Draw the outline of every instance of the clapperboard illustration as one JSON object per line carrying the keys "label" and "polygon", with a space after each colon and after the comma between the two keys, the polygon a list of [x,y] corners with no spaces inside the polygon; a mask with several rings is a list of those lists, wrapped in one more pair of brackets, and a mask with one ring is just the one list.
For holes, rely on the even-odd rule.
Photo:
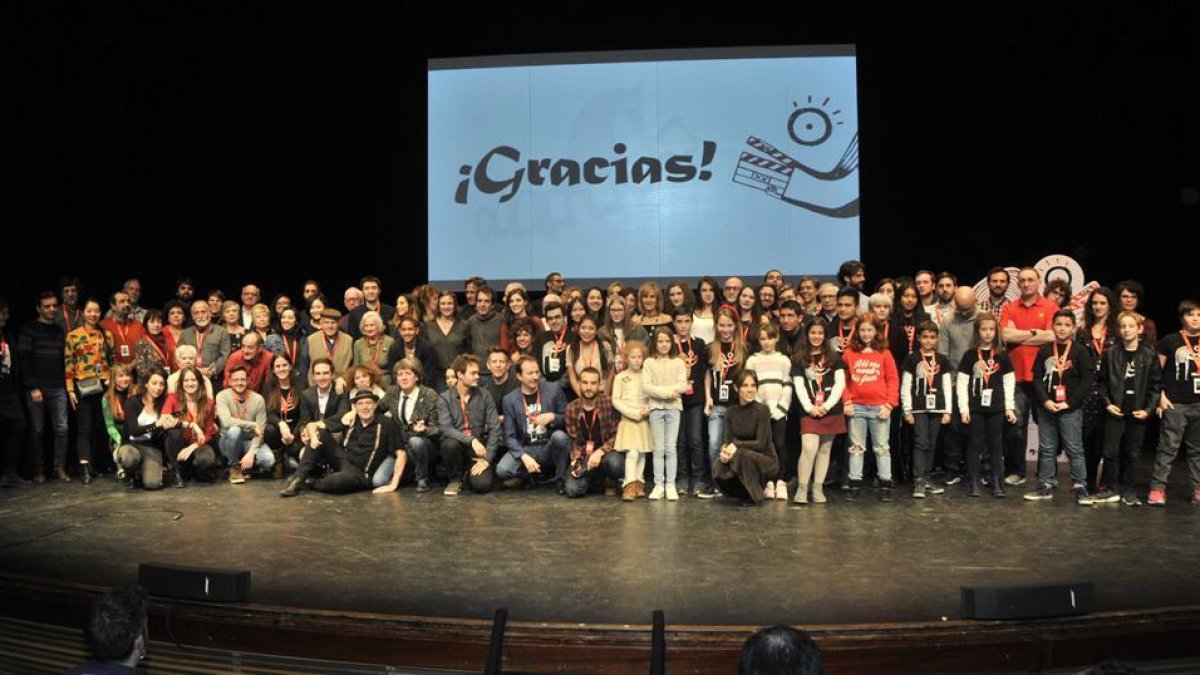
{"label": "clapperboard illustration", "polygon": [[[835,167],[828,171],[821,171],[805,165],[762,139],[752,136],[747,139],[747,144],[754,151],[742,151],[732,180],[736,183],[760,190],[772,197],[819,214],[840,218],[849,218],[859,215],[859,202],[856,172],[858,165],[858,133],[856,132]],[[824,142],[829,136],[828,131],[812,142],[803,142],[793,130],[792,137],[803,145],[816,145]],[[792,120],[798,119],[794,112]]]}

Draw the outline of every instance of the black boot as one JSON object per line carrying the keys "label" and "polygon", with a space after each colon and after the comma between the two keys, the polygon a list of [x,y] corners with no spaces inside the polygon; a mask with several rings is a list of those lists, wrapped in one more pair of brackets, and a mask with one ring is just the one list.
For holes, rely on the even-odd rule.
{"label": "black boot", "polygon": [[185,482],[182,474],[183,472],[182,467],[177,465],[173,472],[174,477],[173,486],[176,488],[185,488]]}
{"label": "black boot", "polygon": [[280,493],[280,497],[292,497],[296,496],[305,489],[305,476],[302,472],[298,471],[292,475],[284,488]]}

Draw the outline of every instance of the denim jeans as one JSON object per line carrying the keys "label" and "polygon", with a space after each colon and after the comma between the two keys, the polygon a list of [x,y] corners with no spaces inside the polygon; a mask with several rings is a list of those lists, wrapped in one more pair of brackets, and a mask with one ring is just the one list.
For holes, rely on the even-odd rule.
{"label": "denim jeans", "polygon": [[[724,437],[723,435],[727,406],[714,405],[707,419],[709,441],[708,445],[709,467],[716,467]],[[708,480],[710,485],[715,485],[710,472]]]}
{"label": "denim jeans", "polygon": [[31,457],[33,469],[38,472],[44,469],[43,454],[46,412],[50,415],[51,427],[53,435],[53,461],[55,469],[65,466],[68,446],[68,409],[69,401],[67,393],[65,389],[41,389],[42,403],[36,403],[29,399]]}
{"label": "denim jeans", "polygon": [[593,486],[602,486],[607,477],[617,481],[623,480],[624,474],[625,458],[622,452],[608,452],[602,459],[600,464],[596,469],[588,471],[578,478],[568,474],[564,486],[567,497],[576,498],[585,496]]}
{"label": "denim jeans", "polygon": [[[550,470],[547,464],[553,464],[553,479],[562,481],[565,477],[570,454],[570,439],[563,430],[554,430],[547,443],[525,446],[523,452],[532,456],[541,466],[541,477],[548,477]],[[496,471],[497,477],[502,480],[525,474],[526,470],[522,461],[510,453],[506,452],[497,464]]]}
{"label": "denim jeans", "polygon": [[[407,452],[409,464],[413,466],[413,473],[417,480],[424,479],[428,481],[430,462],[435,455],[435,447],[432,441],[423,436],[411,435],[408,439]],[[391,480],[391,466],[387,473],[387,480]],[[389,460],[394,467],[395,459],[394,454]],[[456,479],[452,475],[450,479]]]}
{"label": "denim jeans", "polygon": [[[220,453],[230,467],[239,464],[243,455],[250,449],[255,440],[254,432],[239,426],[234,426],[220,431],[218,445]],[[260,443],[255,448],[255,467],[262,471],[270,471],[275,466],[275,457],[273,452],[266,443]]]}
{"label": "denim jeans", "polygon": [[675,484],[677,476],[677,440],[679,432],[680,418],[680,410],[656,409],[650,411],[649,418],[653,455],[654,485]]}
{"label": "denim jeans", "polygon": [[1039,410],[1034,390],[1035,384],[1024,382],[1016,385],[1014,396],[1014,411],[1018,422],[1014,425],[1006,425],[1005,430],[1006,447],[1005,464],[1005,474],[1024,477],[1027,470],[1026,455],[1029,422],[1031,415],[1040,426],[1042,415]]}
{"label": "denim jeans", "polygon": [[1038,415],[1038,476],[1040,484],[1057,487],[1056,475],[1057,469],[1056,458],[1060,443],[1064,446],[1069,462],[1073,486],[1086,486],[1086,468],[1082,438],[1082,411],[1078,409],[1057,413],[1044,412]]}
{"label": "denim jeans", "polygon": [[862,480],[864,457],[868,441],[867,437],[869,432],[876,458],[877,471],[880,480],[890,481],[892,477],[889,447],[890,427],[890,419],[878,419],[882,406],[854,405],[854,415],[848,419],[849,451],[849,471],[851,480]]}
{"label": "denim jeans", "polygon": [[693,488],[699,489],[709,482],[708,452],[703,443],[703,404],[690,406],[685,405],[680,416],[679,434],[677,440],[677,462],[676,483],[679,491],[686,491],[689,487],[689,477]]}

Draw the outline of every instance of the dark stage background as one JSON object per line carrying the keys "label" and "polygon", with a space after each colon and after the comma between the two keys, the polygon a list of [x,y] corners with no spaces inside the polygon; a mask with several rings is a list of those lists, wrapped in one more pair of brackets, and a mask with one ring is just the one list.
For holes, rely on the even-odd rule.
{"label": "dark stage background", "polygon": [[394,3],[163,3],[157,2],[5,3],[0,18],[6,52],[2,178],[5,228],[2,292],[15,303],[15,323],[31,316],[31,294],[67,271],[82,275],[91,293],[104,296],[132,273],[143,278],[145,306],[160,304],[182,272],[195,277],[200,294],[215,286],[233,294],[242,280],[257,280],[266,295],[298,292],[305,276],[317,277],[340,303],[340,289],[368,271],[383,275],[387,296],[425,278],[425,58],[497,53],[815,43],[857,43],[860,81],[864,258],[870,280],[927,267],[950,269],[972,284],[993,264],[1024,264],[1056,251],[1076,255],[1090,278],[1110,283],[1134,275],[1149,287],[1148,312],[1164,327],[1174,326],[1173,303],[1198,292],[1194,239],[1200,216],[1200,8],[1193,3],[1073,7],[887,7],[822,9],[814,4],[781,3],[728,16],[703,16],[695,3],[655,8],[572,1],[532,8],[441,3],[413,9]]}

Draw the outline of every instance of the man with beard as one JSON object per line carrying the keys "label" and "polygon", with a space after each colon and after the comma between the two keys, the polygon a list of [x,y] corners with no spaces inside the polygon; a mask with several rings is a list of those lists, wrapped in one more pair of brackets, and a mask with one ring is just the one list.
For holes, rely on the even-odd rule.
{"label": "man with beard", "polygon": [[624,474],[624,458],[618,453],[613,452],[617,427],[619,419],[608,396],[600,392],[601,381],[600,372],[589,365],[579,373],[580,397],[567,406],[565,414],[566,432],[571,441],[568,472],[565,481],[565,495],[572,498],[585,496],[593,485],[602,486],[606,479],[619,480]]}
{"label": "man with beard", "polygon": [[858,309],[859,313],[869,311],[869,296],[863,292],[866,278],[865,273],[865,266],[861,261],[851,260],[842,263],[838,272],[838,280],[843,288],[851,288],[858,293]]}
{"label": "man with beard", "polygon": [[999,321],[1005,307],[1008,303],[1006,296],[1010,283],[1010,273],[1003,267],[995,267],[988,271],[987,279],[989,295],[979,306],[979,311],[990,313]]}
{"label": "man with beard", "polygon": [[134,347],[145,333],[142,324],[132,318],[131,314],[133,306],[130,294],[124,291],[120,291],[110,296],[110,318],[104,319],[101,323],[102,329],[112,334],[114,352],[112,356],[114,363],[132,364],[134,360]]}
{"label": "man with beard", "polygon": [[231,351],[231,345],[229,337],[223,327],[212,325],[209,304],[204,300],[195,300],[190,307],[193,326],[183,330],[179,339],[179,345],[190,345],[197,350],[196,367],[209,381],[222,374]]}

